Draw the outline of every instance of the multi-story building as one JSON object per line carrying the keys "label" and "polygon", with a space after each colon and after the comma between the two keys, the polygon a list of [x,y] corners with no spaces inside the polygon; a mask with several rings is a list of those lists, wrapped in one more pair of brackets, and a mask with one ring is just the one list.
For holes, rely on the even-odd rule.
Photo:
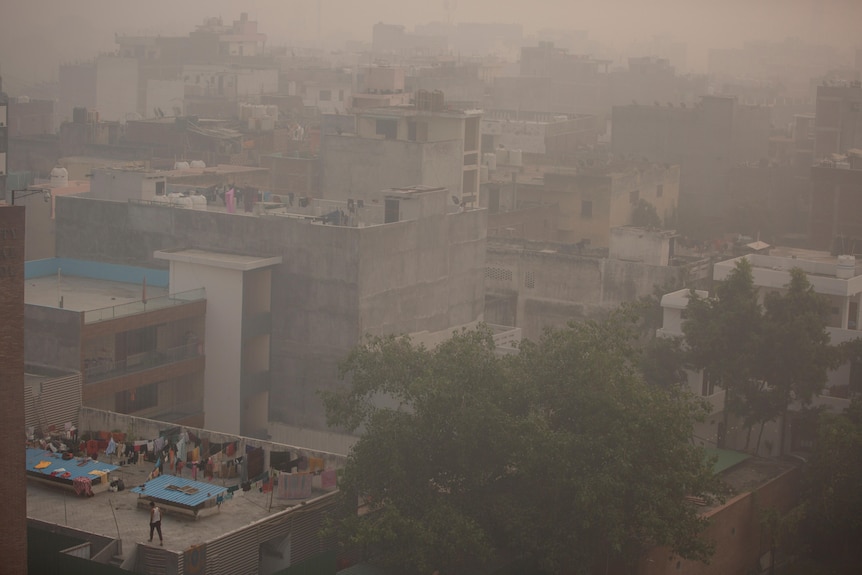
{"label": "multi-story building", "polygon": [[642,200],[652,205],[663,222],[667,223],[673,220],[679,195],[680,166],[666,166],[660,164],[616,161],[609,164],[591,161],[578,168],[548,168],[538,176],[527,172],[520,176],[515,191],[508,188],[499,192],[516,194],[519,204],[546,205],[557,205],[556,217],[546,223],[552,229],[552,241],[608,248],[611,228],[632,224],[635,210]]}
{"label": "multi-story building", "polygon": [[355,133],[324,134],[321,148],[321,186],[323,197],[329,199],[361,198],[388,188],[416,185],[447,188],[460,205],[477,206],[479,194],[480,134],[481,110],[446,110],[442,93],[418,92],[415,107],[389,107],[359,110],[356,114]]}
{"label": "multi-story building", "polygon": [[[717,263],[713,269],[713,281],[724,281],[734,269],[739,259],[746,258],[752,266],[753,279],[761,301],[768,293],[785,291],[790,281],[790,270],[794,268],[802,269],[816,292],[828,298],[831,307],[826,329],[830,336],[831,344],[835,345],[862,337],[862,268],[853,256],[833,256],[824,252],[784,248],[773,248],[770,253],[755,253]],[[695,435],[705,445],[715,445],[740,448],[746,443],[745,430],[741,424],[729,420],[728,427],[724,428],[724,413],[725,391],[715,386],[704,372],[688,372],[688,382],[693,392],[705,398],[712,408],[711,414],[696,430]],[[862,364],[851,361],[830,372],[824,392],[814,398],[812,404],[826,409],[843,410],[849,403],[849,398],[862,392]],[[659,336],[675,337],[683,336],[682,326],[685,319],[690,289],[683,289],[662,296],[663,323],[658,332]],[[786,451],[805,449],[813,440],[812,429],[795,423],[793,412],[801,407],[798,402],[791,406],[791,413],[786,424],[790,439],[784,443]],[[779,423],[771,422],[765,426],[760,447],[761,453],[776,455],[779,448]],[[709,293],[699,290],[698,296],[706,297]]]}
{"label": "multi-story building", "polygon": [[[109,201],[85,198],[57,198],[57,250],[61,257],[78,257],[86,252],[88,259],[171,269],[171,281],[185,289],[204,286],[207,290],[206,355],[206,383],[230,389],[230,414],[208,424],[212,426],[237,422],[245,433],[259,432],[243,426],[268,398],[269,433],[276,437],[284,429],[327,430],[318,390],[338,388],[337,365],[366,334],[410,333],[432,338],[483,319],[486,211],[454,206],[449,189],[417,187],[379,192],[379,201],[355,199],[337,201],[278,195],[279,202],[263,202],[252,212],[227,213],[220,205],[203,211],[150,202]],[[229,367],[209,367],[214,347],[222,341],[228,353],[242,355]],[[279,260],[265,270],[247,266]],[[224,315],[228,324],[212,323]],[[219,334],[211,337],[210,328],[218,328]],[[315,445],[313,437],[304,443]]]}
{"label": "multi-story building", "polygon": [[855,81],[847,83],[825,84],[817,87],[814,154],[816,159],[826,158],[831,154],[845,154],[849,149],[862,148],[862,83]]}
{"label": "multi-story building", "polygon": [[168,294],[165,271],[67,259],[35,260],[27,264],[26,317],[26,356],[29,362],[79,372],[82,380],[81,401],[85,406],[191,425],[202,425],[204,421],[205,316],[206,310],[205,291],[200,289]]}
{"label": "multi-story building", "polygon": [[696,106],[678,106],[633,104],[613,107],[612,132],[612,150],[615,155],[679,164],[681,169],[680,202],[681,222],[701,228],[694,232],[705,233],[708,226],[721,227],[728,208],[727,193],[727,174],[730,167],[745,161],[757,161],[767,158],[769,153],[770,111],[768,107],[740,105],[733,96],[704,96]]}
{"label": "multi-story building", "polygon": [[810,181],[809,242],[813,248],[826,249],[841,254],[859,254],[862,250],[862,150],[852,150],[837,161],[827,160],[819,162],[810,168]]}

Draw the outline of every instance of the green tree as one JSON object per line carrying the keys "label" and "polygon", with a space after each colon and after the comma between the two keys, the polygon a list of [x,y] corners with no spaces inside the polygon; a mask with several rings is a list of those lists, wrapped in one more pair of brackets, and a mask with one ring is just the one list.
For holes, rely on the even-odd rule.
{"label": "green tree", "polygon": [[841,355],[830,344],[830,339],[825,327],[830,310],[828,298],[816,293],[802,270],[795,268],[790,271],[791,279],[784,293],[775,292],[767,293],[764,299],[763,334],[761,341],[761,352],[760,379],[766,383],[762,392],[764,408],[759,415],[761,426],[767,421],[780,418],[781,426],[779,453],[783,453],[787,412],[791,403],[796,400],[807,406],[815,395],[822,391],[828,379],[828,371],[838,366]]}
{"label": "green tree", "polygon": [[373,512],[347,518],[335,527],[347,543],[365,548],[377,561],[407,572],[475,573],[475,564],[498,549],[552,572],[571,571],[573,565],[600,566],[609,561],[635,561],[645,549],[666,544],[686,557],[707,559],[712,547],[698,536],[704,524],[697,509],[684,502],[686,494],[712,499],[720,490],[702,451],[689,443],[693,420],[703,414],[702,405],[680,391],[645,385],[633,360],[634,323],[619,313],[607,322],[589,322],[547,332],[538,342],[525,342],[517,356],[498,357],[487,329],[460,332],[433,350],[414,345],[407,337],[370,338],[352,352],[341,368],[351,383],[343,391],[324,394],[330,424],[363,432],[350,455],[340,489],[349,502],[364,501]]}
{"label": "green tree", "polygon": [[836,566],[832,573],[856,573],[862,561],[862,548],[858,544],[862,536],[862,432],[862,403],[857,399],[852,402],[848,410],[841,414],[822,413],[820,417],[816,447],[811,462],[805,471],[804,492],[803,500],[806,514],[803,526],[806,539],[810,542],[814,557]]}
{"label": "green tree", "polygon": [[654,229],[661,229],[661,219],[654,205],[644,199],[640,198],[634,207],[632,214],[632,225],[645,228]]}
{"label": "green tree", "polygon": [[758,301],[758,292],[754,285],[752,268],[747,259],[740,259],[725,281],[717,285],[711,297],[701,297],[692,289],[687,308],[688,317],[682,327],[688,349],[688,360],[695,369],[704,370],[714,384],[726,390],[725,403],[725,429],[729,414],[740,416],[744,419],[749,430],[755,421],[754,413],[755,406],[750,400],[763,384],[758,380],[756,369],[762,331],[762,311]]}

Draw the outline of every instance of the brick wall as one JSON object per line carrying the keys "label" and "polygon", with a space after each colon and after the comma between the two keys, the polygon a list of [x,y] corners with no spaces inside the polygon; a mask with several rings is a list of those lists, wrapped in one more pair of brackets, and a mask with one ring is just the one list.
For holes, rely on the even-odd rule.
{"label": "brick wall", "polygon": [[2,572],[12,574],[27,573],[27,546],[25,453],[23,448],[24,428],[24,325],[23,317],[24,303],[24,206],[0,206],[0,472],[4,485],[3,519],[0,523],[0,554],[3,558]]}

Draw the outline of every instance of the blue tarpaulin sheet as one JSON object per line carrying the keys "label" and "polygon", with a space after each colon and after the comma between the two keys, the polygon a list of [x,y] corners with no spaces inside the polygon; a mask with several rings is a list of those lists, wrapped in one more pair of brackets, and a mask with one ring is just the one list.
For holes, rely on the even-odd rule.
{"label": "blue tarpaulin sheet", "polygon": [[227,488],[208,483],[195,481],[171,475],[161,475],[142,485],[129,490],[152,499],[193,508],[197,507],[227,490]]}
{"label": "blue tarpaulin sheet", "polygon": [[[94,485],[100,482],[100,476],[89,473],[95,470],[110,472],[116,470],[118,466],[95,460],[88,459],[82,465],[82,459],[74,458],[67,460],[62,459],[61,454],[41,449],[26,448],[26,469],[28,473],[47,476],[47,478],[55,478],[71,483],[76,477],[88,477]],[[41,462],[48,462],[51,464],[38,469],[36,467]],[[65,473],[70,474],[64,477]]]}

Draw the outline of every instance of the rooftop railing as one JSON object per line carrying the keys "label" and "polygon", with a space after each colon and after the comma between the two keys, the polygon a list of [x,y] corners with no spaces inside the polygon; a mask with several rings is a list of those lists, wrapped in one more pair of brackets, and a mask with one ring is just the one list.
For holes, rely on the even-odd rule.
{"label": "rooftop railing", "polygon": [[84,313],[84,323],[88,324],[127,316],[186,304],[206,299],[205,287],[196,289],[118,305],[86,311]]}

